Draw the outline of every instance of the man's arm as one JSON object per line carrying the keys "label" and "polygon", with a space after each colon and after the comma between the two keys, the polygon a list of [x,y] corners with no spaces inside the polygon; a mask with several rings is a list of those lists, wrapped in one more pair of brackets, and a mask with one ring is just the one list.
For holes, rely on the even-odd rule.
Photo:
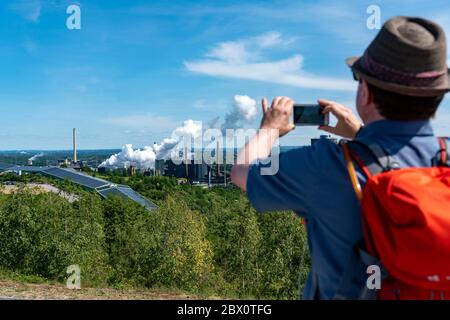
{"label": "man's arm", "polygon": [[[265,158],[269,156],[273,145],[276,140],[296,128],[289,121],[292,112],[294,103],[292,99],[284,97],[278,97],[274,99],[270,108],[267,107],[267,101],[264,97],[262,101],[262,106],[263,116],[259,132],[241,149],[238,155],[236,163],[233,167],[231,173],[231,178],[233,183],[245,191],[246,189],[249,167],[251,163],[258,159]],[[319,100],[318,103],[325,108],[323,113],[332,113],[337,119],[336,127],[324,126],[319,127],[319,129],[344,137],[353,138],[362,126],[360,122],[350,109],[343,106],[332,101],[324,100]]]}
{"label": "man's arm", "polygon": [[231,179],[235,185],[239,187],[245,191],[246,189],[247,178],[248,176],[249,165],[257,159],[266,158],[270,155],[270,152],[273,144],[278,137],[278,132],[273,130],[262,130],[260,129],[256,135],[252,137],[250,141],[241,150],[238,155],[236,163],[232,168],[231,175]]}
{"label": "man's arm", "polygon": [[290,116],[292,112],[294,101],[286,97],[278,97],[274,99],[270,108],[268,108],[266,99],[262,99],[262,105],[263,117],[261,122],[260,129],[240,151],[237,157],[236,162],[231,171],[231,178],[234,184],[241,188],[242,190],[246,190],[247,179],[248,175],[249,165],[257,159],[265,158],[269,156],[274,143],[278,138],[283,136],[295,128],[295,126],[289,122]]}

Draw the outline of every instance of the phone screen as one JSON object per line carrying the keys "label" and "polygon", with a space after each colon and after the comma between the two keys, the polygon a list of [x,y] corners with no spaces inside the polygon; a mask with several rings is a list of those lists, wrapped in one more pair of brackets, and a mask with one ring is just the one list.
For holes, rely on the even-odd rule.
{"label": "phone screen", "polygon": [[294,105],[293,114],[293,120],[295,125],[326,125],[326,117],[322,113],[322,107],[319,105]]}

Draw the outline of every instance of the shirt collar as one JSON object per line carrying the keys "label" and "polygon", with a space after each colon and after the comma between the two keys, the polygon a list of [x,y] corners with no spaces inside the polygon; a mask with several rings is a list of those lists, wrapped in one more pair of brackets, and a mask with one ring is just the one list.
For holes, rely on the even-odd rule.
{"label": "shirt collar", "polygon": [[367,125],[357,134],[356,140],[363,140],[368,138],[384,136],[433,136],[434,134],[433,129],[429,120],[411,121],[378,120]]}

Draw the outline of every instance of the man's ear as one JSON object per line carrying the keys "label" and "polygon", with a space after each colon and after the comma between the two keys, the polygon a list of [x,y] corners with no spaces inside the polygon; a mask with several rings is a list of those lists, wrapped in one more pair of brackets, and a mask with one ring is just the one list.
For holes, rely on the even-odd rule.
{"label": "man's ear", "polygon": [[362,88],[362,94],[363,104],[365,105],[369,105],[373,103],[373,93],[372,93],[366,80],[362,80],[361,84]]}

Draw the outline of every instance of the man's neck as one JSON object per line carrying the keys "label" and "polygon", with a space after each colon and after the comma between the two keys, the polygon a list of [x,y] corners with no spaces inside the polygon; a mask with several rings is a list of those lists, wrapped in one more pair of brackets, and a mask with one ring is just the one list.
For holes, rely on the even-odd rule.
{"label": "man's neck", "polygon": [[380,120],[384,120],[387,118],[385,118],[379,114],[375,114],[367,117],[363,121],[364,125],[369,125],[369,124]]}

